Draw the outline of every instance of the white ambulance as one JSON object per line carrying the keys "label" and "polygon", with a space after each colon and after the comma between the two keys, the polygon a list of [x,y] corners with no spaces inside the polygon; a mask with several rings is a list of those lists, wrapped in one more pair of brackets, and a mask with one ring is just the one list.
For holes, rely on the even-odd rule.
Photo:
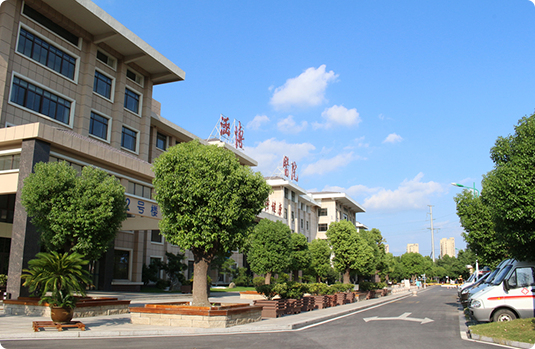
{"label": "white ambulance", "polygon": [[535,317],[535,262],[521,262],[516,261],[503,267],[488,287],[472,295],[470,299],[469,308],[471,314],[478,322],[499,321],[509,321],[518,318],[528,318]]}

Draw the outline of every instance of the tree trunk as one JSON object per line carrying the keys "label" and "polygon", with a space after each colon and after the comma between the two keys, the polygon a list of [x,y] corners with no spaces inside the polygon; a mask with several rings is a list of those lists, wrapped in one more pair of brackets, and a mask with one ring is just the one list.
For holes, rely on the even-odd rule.
{"label": "tree trunk", "polygon": [[271,272],[267,272],[269,273],[266,273],[265,278],[265,284],[268,285],[269,285],[271,281],[271,277],[272,273]]}
{"label": "tree trunk", "polygon": [[214,253],[207,253],[203,251],[192,249],[194,257],[194,275],[193,279],[192,300],[192,306],[210,306],[208,290],[207,278],[208,274],[209,266],[214,257]]}
{"label": "tree trunk", "polygon": [[350,268],[346,268],[344,273],[343,276],[343,283],[345,284],[349,284],[350,282]]}

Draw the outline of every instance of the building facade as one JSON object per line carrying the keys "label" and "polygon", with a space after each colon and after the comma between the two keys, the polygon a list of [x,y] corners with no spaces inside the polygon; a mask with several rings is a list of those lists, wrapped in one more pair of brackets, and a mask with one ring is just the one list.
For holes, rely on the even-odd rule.
{"label": "building facade", "polygon": [[442,238],[440,241],[440,256],[441,258],[447,255],[451,257],[456,257],[455,248],[455,241],[454,237],[449,237],[451,238]]}
{"label": "building facade", "polygon": [[417,243],[413,243],[411,244],[407,244],[407,253],[419,253],[419,245]]}

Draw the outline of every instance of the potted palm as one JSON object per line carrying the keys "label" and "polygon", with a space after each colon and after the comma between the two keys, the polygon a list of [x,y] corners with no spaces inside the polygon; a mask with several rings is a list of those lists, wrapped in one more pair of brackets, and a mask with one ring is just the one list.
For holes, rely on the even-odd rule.
{"label": "potted palm", "polygon": [[65,253],[49,252],[51,253],[38,253],[35,259],[28,261],[29,268],[23,270],[24,274],[21,277],[25,280],[23,286],[29,287],[29,291],[41,298],[40,303],[47,303],[51,309],[51,319],[56,323],[69,323],[72,319],[76,302],[75,294],[85,296],[86,286],[91,284],[91,276],[88,271],[82,268],[90,262],[83,259],[83,255],[76,253],[69,254]]}

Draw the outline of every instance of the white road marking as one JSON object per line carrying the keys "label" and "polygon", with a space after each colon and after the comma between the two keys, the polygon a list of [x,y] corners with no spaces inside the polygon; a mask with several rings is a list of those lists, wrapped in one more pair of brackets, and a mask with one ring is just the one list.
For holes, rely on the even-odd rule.
{"label": "white road marking", "polygon": [[427,318],[427,317],[423,319],[417,318],[411,318],[408,316],[412,313],[403,313],[403,314],[397,317],[376,317],[378,316],[365,318],[363,319],[365,322],[374,321],[395,320],[410,321],[416,322],[420,322],[420,324],[423,324],[433,322],[434,320]]}

